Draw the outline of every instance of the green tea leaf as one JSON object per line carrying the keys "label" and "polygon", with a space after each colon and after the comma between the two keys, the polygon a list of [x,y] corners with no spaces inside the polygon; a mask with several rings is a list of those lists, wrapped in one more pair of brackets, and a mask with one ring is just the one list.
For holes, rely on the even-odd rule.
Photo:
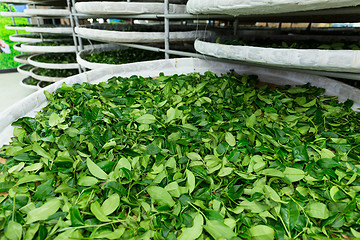
{"label": "green tea leaf", "polygon": [[150,114],[147,114],[143,115],[140,117],[136,119],[136,123],[137,122],[141,124],[152,124],[156,122],[156,118],[152,115]]}
{"label": "green tea leaf", "polygon": [[329,210],[328,210],[326,205],[320,202],[312,202],[307,205],[305,209],[307,214],[311,217],[319,219],[325,219],[329,218],[330,215]]}
{"label": "green tea leaf", "polygon": [[296,182],[302,180],[305,176],[305,172],[303,170],[294,168],[286,167],[283,173],[285,177],[285,179],[289,181],[290,182]]}
{"label": "green tea leaf", "polygon": [[109,198],[105,200],[101,206],[101,208],[103,212],[105,215],[109,215],[115,211],[119,207],[120,203],[120,199],[119,195],[115,193],[116,194],[112,194]]}
{"label": "green tea leaf", "polygon": [[152,199],[156,202],[162,205],[167,205],[171,207],[172,207],[176,204],[175,203],[170,194],[163,188],[156,186],[151,186],[147,188],[147,191]]}
{"label": "green tea leaf", "polygon": [[232,229],[223,223],[216,220],[207,220],[206,223],[207,224],[203,226],[206,231],[215,239],[224,239],[229,240],[232,238],[236,237],[236,235],[232,230]]}
{"label": "green tea leaf", "polygon": [[14,221],[9,221],[9,222],[6,229],[5,233],[5,237],[10,240],[21,240],[22,236],[22,225]]}
{"label": "green tea leaf", "polygon": [[283,204],[281,207],[280,211],[281,217],[284,222],[286,226],[289,231],[292,231],[296,224],[300,215],[300,212],[298,207],[296,203],[292,201],[290,201],[286,204]]}
{"label": "green tea leaf", "polygon": [[87,158],[86,163],[89,170],[92,175],[100,179],[107,179],[108,177],[108,175],[98,166],[89,158]]}
{"label": "green tea leaf", "polygon": [[188,189],[190,195],[194,190],[195,188],[195,177],[194,175],[190,170],[186,169],[185,171],[187,179],[186,185]]}
{"label": "green tea leaf", "polygon": [[256,120],[256,116],[257,115],[253,114],[251,116],[247,118],[245,122],[247,127],[249,128],[253,128],[255,125],[257,121]]}
{"label": "green tea leaf", "polygon": [[234,136],[229,132],[228,131],[225,135],[225,139],[228,144],[233,147],[234,146],[236,145],[236,140]]}
{"label": "green tea leaf", "polygon": [[275,231],[271,227],[264,225],[258,225],[250,228],[250,234],[252,238],[252,239],[257,240],[273,240],[275,237]]}
{"label": "green tea leaf", "polygon": [[199,213],[197,213],[194,218],[193,222],[193,226],[189,228],[183,228],[181,229],[182,233],[180,235],[177,239],[180,240],[194,240],[198,238],[202,234],[203,228],[204,220],[201,214]]}
{"label": "green tea leaf", "polygon": [[110,221],[105,214],[100,206],[101,205],[97,202],[95,202],[90,205],[90,209],[91,211],[98,220],[102,222],[108,222]]}
{"label": "green tea leaf", "polygon": [[85,223],[80,213],[79,208],[77,205],[72,205],[70,209],[70,218],[72,226],[75,227],[81,226],[85,225]]}
{"label": "green tea leaf", "polygon": [[56,213],[59,209],[61,205],[61,201],[60,200],[55,198],[50,200],[45,203],[40,207],[34,209],[30,211],[27,215],[27,219],[26,224],[30,224],[34,222],[39,221],[45,220],[52,215]]}

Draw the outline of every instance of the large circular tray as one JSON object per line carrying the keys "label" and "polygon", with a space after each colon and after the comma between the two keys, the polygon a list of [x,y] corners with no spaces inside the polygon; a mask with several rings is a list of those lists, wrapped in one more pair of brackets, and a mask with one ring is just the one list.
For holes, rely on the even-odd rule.
{"label": "large circular tray", "polygon": [[195,49],[200,53],[215,57],[236,60],[273,66],[304,69],[319,70],[343,72],[356,72],[360,73],[360,50],[330,50],[308,49],[271,48],[247,46],[229,45],[206,42],[199,40],[195,40]]}
{"label": "large circular tray", "polygon": [[[55,52],[62,53],[67,53],[76,52],[76,48],[74,45],[64,46],[37,46],[34,44],[29,43],[29,44],[24,43],[22,44],[21,45],[21,50],[25,52],[36,53],[57,53]],[[86,45],[85,44],[84,49],[92,49],[98,46],[103,46],[103,44],[97,44],[93,45]]]}
{"label": "large circular tray", "polygon": [[14,56],[14,61],[25,64],[29,64],[28,63],[27,59],[33,54],[20,54],[22,55],[18,55]]}
{"label": "large circular tray", "polygon": [[5,29],[12,30],[26,30],[27,26],[23,25],[25,26],[17,25],[5,25],[5,27],[4,25]]}
{"label": "large circular tray", "polygon": [[[353,109],[360,108],[360,90],[340,82],[331,79],[318,76],[285,71],[268,69],[259,67],[250,66],[234,63],[224,63],[216,61],[201,60],[194,58],[182,58],[180,59],[173,59],[125,64],[118,66],[99,69],[69,77],[62,81],[57,82],[45,88],[48,92],[53,92],[62,85],[63,81],[70,86],[76,83],[88,82],[93,84],[105,81],[114,76],[128,77],[135,75],[155,77],[162,73],[166,75],[181,74],[196,72],[203,73],[207,71],[211,71],[217,74],[225,73],[233,70],[241,74],[254,74],[258,75],[261,81],[264,82],[279,85],[296,85],[309,83],[315,86],[326,89],[325,95],[338,96],[339,101],[353,100],[354,104]],[[34,116],[47,102],[46,98],[42,91],[38,91],[0,113],[0,146],[9,142],[13,134],[13,129],[12,122],[21,117],[28,116]]]}
{"label": "large circular tray", "polygon": [[235,16],[246,15],[274,14],[279,13],[286,13],[293,12],[317,10],[335,8],[347,7],[359,5],[359,1],[355,0],[295,0],[282,0],[278,1],[260,0],[227,0],[223,1],[217,0],[208,1],[200,0],[189,0],[187,3],[187,11],[192,14],[226,14]]}
{"label": "large circular tray", "polygon": [[29,85],[25,83],[27,80],[31,79],[31,77],[28,77],[24,78],[21,82],[20,80],[20,85],[28,89],[37,90],[39,89],[38,85]]}
{"label": "large circular tray", "polygon": [[39,62],[35,60],[33,60],[36,56],[43,55],[47,55],[45,54],[35,54],[28,58],[28,63],[36,67],[42,68],[55,69],[76,69],[80,66],[79,65],[78,63],[69,63],[65,64],[59,63],[51,63]]}
{"label": "large circular tray", "polygon": [[[9,39],[14,42],[20,42],[31,43],[40,42],[41,40],[40,36],[38,37],[33,36],[33,34],[15,34],[9,36]],[[43,41],[52,41],[61,40],[65,40],[70,39],[65,37],[63,38],[59,38],[55,39],[51,37],[49,37],[45,35],[44,37],[43,35]]]}
{"label": "large circular tray", "polygon": [[80,51],[77,55],[77,62],[83,67],[90,69],[94,69],[107,67],[112,66],[118,66],[114,64],[110,64],[100,63],[90,62],[85,59],[85,56],[91,52],[108,51],[119,49],[126,49],[128,48],[124,46],[112,45],[114,44],[111,44],[107,45],[103,45],[105,46],[94,48],[96,49],[84,50]]}
{"label": "large circular tray", "polygon": [[61,17],[65,17],[69,16],[70,12],[69,10],[63,9],[26,9],[25,8],[24,13],[29,15],[32,16],[44,16]]}
{"label": "large circular tray", "polygon": [[[135,30],[127,31],[121,31],[129,28],[130,26],[126,24],[101,24],[103,25],[81,26],[75,28],[75,32],[82,37],[95,40],[109,42],[134,43],[160,43],[164,42],[165,34],[164,32],[158,30],[164,25],[158,26],[154,26],[134,25],[134,29],[139,29],[146,28],[147,31],[142,30],[142,33]],[[170,32],[169,37],[170,42],[193,41],[198,38],[203,38],[208,39],[215,35],[212,31],[195,30],[193,31],[178,31]],[[105,30],[107,29],[112,29],[112,30]],[[115,28],[117,30],[113,30]]]}
{"label": "large circular tray", "polygon": [[35,68],[30,71],[30,76],[36,79],[41,81],[52,82],[56,82],[61,80],[65,78],[61,77],[53,77],[43,76],[36,74],[36,70],[39,68]]}
{"label": "large circular tray", "polygon": [[13,45],[13,49],[20,52],[24,52],[23,51],[21,47],[21,43],[18,43]]}
{"label": "large circular tray", "polygon": [[[75,4],[75,8],[78,12],[86,14],[112,15],[119,14],[151,14],[164,13],[164,3],[146,2],[120,2],[98,1],[93,1],[89,2],[79,2]],[[169,4],[169,13],[176,14],[186,13],[186,5]]]}
{"label": "large circular tray", "polygon": [[31,70],[35,69],[34,68],[30,70],[29,71],[24,69],[24,67],[32,67],[32,65],[28,64],[25,64],[21,65],[17,67],[17,71],[21,74],[28,76],[32,75],[31,74]]}
{"label": "large circular tray", "polygon": [[24,27],[26,28],[22,30],[26,30],[27,32],[38,33],[45,33],[62,34],[72,34],[72,29],[71,27],[57,26],[53,27],[47,26],[38,27],[34,26],[27,26],[29,27]]}

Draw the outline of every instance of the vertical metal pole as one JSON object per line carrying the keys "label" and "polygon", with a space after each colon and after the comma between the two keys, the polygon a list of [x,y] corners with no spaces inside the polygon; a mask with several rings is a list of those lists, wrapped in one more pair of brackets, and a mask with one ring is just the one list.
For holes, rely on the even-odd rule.
{"label": "vertical metal pole", "polygon": [[[16,25],[14,17],[11,17],[13,25]],[[13,5],[11,4],[8,5],[9,11],[10,12],[12,12],[11,6]],[[15,33],[18,34],[18,31],[16,30],[15,29]]]}
{"label": "vertical metal pole", "polygon": [[[169,39],[170,29],[169,22],[169,18],[167,16],[169,13],[169,0],[164,0],[164,17],[165,39],[165,50],[169,50],[170,48]],[[169,55],[166,51],[165,54],[165,59],[169,59]]]}
{"label": "vertical metal pole", "polygon": [[[38,17],[36,17],[37,25],[39,28],[40,26],[40,21]],[[40,35],[41,42],[43,42],[44,41],[42,33],[40,31],[39,35]]]}
{"label": "vertical metal pole", "polygon": [[[78,38],[79,46],[80,46],[80,50],[83,50],[84,49],[83,46],[82,40],[79,36]],[[79,26],[79,21],[77,16],[75,14],[73,17],[75,21],[75,26],[79,27],[77,26]],[[72,0],[72,7],[74,11],[74,13],[77,13],[75,7],[75,0]],[[70,7],[69,5],[69,9],[72,14],[72,12],[71,5]]]}
{"label": "vertical metal pole", "polygon": [[234,22],[234,34],[236,37],[237,34],[239,21],[237,18]]}
{"label": "vertical metal pole", "polygon": [[[67,4],[69,8],[69,17],[72,30],[72,35],[75,48],[75,50],[76,56],[78,53],[78,46],[77,39],[75,35],[74,25],[72,12],[71,9],[71,5],[70,0],[67,0]],[[82,74],[82,70],[80,66],[80,64],[78,68],[80,74],[81,72]]]}

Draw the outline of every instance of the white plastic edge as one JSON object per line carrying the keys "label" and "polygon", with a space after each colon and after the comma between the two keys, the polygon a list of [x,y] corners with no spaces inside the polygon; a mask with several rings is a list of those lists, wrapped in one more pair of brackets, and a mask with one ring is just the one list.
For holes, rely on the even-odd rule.
{"label": "white plastic edge", "polygon": [[52,53],[56,52],[63,53],[75,52],[76,50],[75,46],[38,46],[26,44],[21,44],[22,51],[26,52],[37,53]]}
{"label": "white plastic edge", "polygon": [[[30,43],[41,42],[41,38],[36,38],[23,36],[27,34],[14,34],[9,36],[9,39],[14,42],[19,42]],[[65,40],[66,38],[65,36],[64,39],[59,39],[43,38],[44,41],[48,41]]]}
{"label": "white plastic edge", "polygon": [[262,82],[280,85],[299,85],[309,83],[315,86],[326,89],[325,95],[338,96],[339,101],[345,101],[351,98],[354,102],[353,110],[360,107],[360,90],[340,82],[320,76],[304,74],[279,70],[269,69],[232,63],[227,63],[190,58],[159,60],[154,61],[125,64],[118,66],[98,69],[76,75],[57,82],[43,89],[32,94],[0,113],[0,146],[8,143],[13,135],[13,128],[10,124],[21,117],[28,116],[35,116],[36,112],[46,105],[47,101],[43,91],[46,90],[52,93],[64,83],[71,85],[86,82],[94,84],[105,81],[114,76],[129,77],[133,75],[138,75],[146,77],[153,77],[158,76],[162,71],[165,75],[184,74],[194,72],[203,73],[207,71],[211,71],[217,74],[225,73],[233,70],[241,74],[257,74]]}
{"label": "white plastic edge", "polygon": [[80,66],[79,65],[78,63],[70,63],[66,64],[56,63],[49,63],[39,62],[32,59],[37,56],[41,55],[43,54],[35,54],[28,58],[28,63],[32,65],[40,68],[55,69],[76,69]]}
{"label": "white plastic edge", "polygon": [[30,38],[18,36],[20,34],[9,35],[9,40],[13,41],[14,42],[23,42],[32,43],[39,42],[42,40],[39,38]]}
{"label": "white plastic edge", "polygon": [[28,18],[26,17],[30,17],[32,16],[28,14],[24,14],[23,12],[0,12],[0,15],[4,17],[24,17]]}
{"label": "white plastic edge", "polygon": [[246,46],[229,45],[205,42],[197,39],[194,44],[195,50],[200,53],[215,57],[235,60],[256,63],[273,66],[292,68],[331,71],[360,73],[360,50],[331,50],[309,49],[296,49],[274,48],[270,48]]}
{"label": "white plastic edge", "polygon": [[32,1],[22,0],[4,0],[6,1],[2,1],[2,3],[15,4],[29,4],[33,3]]}
{"label": "white plastic edge", "polygon": [[21,30],[26,30],[27,32],[38,33],[47,33],[64,34],[72,34],[72,28],[70,27],[26,27],[23,29]]}
{"label": "white plastic edge", "polygon": [[[155,14],[160,13],[158,14],[164,13],[164,3],[148,2],[115,2],[97,1],[92,2],[79,2],[75,4],[75,8],[78,12],[86,14],[95,14],[93,15],[99,14],[103,15],[124,14]],[[186,13],[186,5],[174,4],[169,4],[169,13],[173,14],[177,14]]]}
{"label": "white plastic edge", "polygon": [[360,4],[358,0],[285,0],[212,0],[188,0],[187,5],[187,12],[193,14],[225,14],[233,16],[259,14],[269,14],[293,12],[325,9],[346,7],[355,6]]}
{"label": "white plastic edge", "polygon": [[[164,42],[164,32],[127,32],[106,30],[96,29],[92,29],[84,27],[75,27],[75,32],[82,37],[86,38],[100,41],[104,41],[128,43],[159,43]],[[193,41],[198,38],[202,38],[204,37],[209,38],[215,34],[209,31],[198,30],[200,31],[175,32],[170,32],[169,39],[170,37],[170,41]]]}
{"label": "white plastic edge", "polygon": [[25,26],[19,26],[5,25],[5,27],[4,25],[5,29],[12,30],[26,30],[27,27]]}
{"label": "white plastic edge", "polygon": [[119,66],[115,64],[110,64],[100,63],[90,62],[86,60],[85,61],[85,56],[91,52],[105,51],[109,51],[119,49],[127,49],[128,47],[110,44],[109,45],[100,47],[97,47],[93,49],[88,50],[84,50],[80,51],[77,55],[77,62],[83,67],[90,69],[94,69],[107,67],[112,66]]}
{"label": "white plastic edge", "polygon": [[50,77],[38,75],[35,73],[33,72],[38,69],[35,68],[30,70],[30,76],[36,79],[41,81],[52,82],[56,82],[64,79],[65,78],[59,77]]}
{"label": "white plastic edge", "polygon": [[[14,56],[14,61],[25,64],[28,64],[28,60],[27,62],[28,57],[29,57],[33,54],[20,54],[22,55],[18,55]],[[24,59],[25,58],[27,59]]]}
{"label": "white plastic edge", "polygon": [[69,10],[63,9],[24,9],[24,13],[29,15],[32,16],[69,16],[70,12]]}
{"label": "white plastic edge", "polygon": [[18,43],[13,45],[13,49],[20,52],[24,52],[22,49],[21,44]]}

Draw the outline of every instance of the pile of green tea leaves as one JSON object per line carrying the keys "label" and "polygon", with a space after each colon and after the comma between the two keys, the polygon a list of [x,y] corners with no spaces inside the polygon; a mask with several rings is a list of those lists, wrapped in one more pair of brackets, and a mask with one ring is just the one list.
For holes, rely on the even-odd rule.
{"label": "pile of green tea leaves", "polygon": [[360,42],[330,42],[326,43],[314,40],[302,41],[286,41],[267,39],[257,40],[256,42],[252,41],[240,40],[225,41],[224,44],[231,45],[254,46],[258,47],[277,48],[301,49],[312,49],[335,50],[360,50]]}
{"label": "pile of green tea leaves", "polygon": [[65,77],[63,78],[69,77],[75,75],[79,73],[77,69],[51,69],[39,68],[35,70],[34,73],[41,76],[54,77]]}
{"label": "pile of green tea leaves", "polygon": [[36,56],[32,58],[34,61],[48,63],[56,63],[63,64],[72,63],[76,63],[76,54],[74,53],[49,53],[45,54],[41,54]]}
{"label": "pile of green tea leaves", "polygon": [[149,51],[133,48],[130,48],[126,49],[121,49],[109,51],[91,53],[87,55],[86,55],[85,59],[90,62],[102,63],[109,64],[122,64],[143,61],[156,60],[164,58],[164,54],[159,52]]}
{"label": "pile of green tea leaves", "polygon": [[231,73],[218,77],[214,73],[208,72],[203,75],[196,73],[185,75],[161,76],[156,79],[133,76],[129,78],[114,77],[97,85],[85,83],[71,86],[63,85],[53,95],[44,92],[49,101],[46,107],[33,118],[25,117],[16,121],[13,141],[0,149],[0,157],[6,160],[6,164],[1,164],[0,187],[0,234],[10,239],[75,239],[255,239],[259,240],[282,239],[344,239],[360,237],[360,158],[360,115],[351,110],[352,102],[339,103],[335,97],[322,96],[324,90],[306,85],[293,88],[287,87],[274,89],[257,84],[257,77]]}

